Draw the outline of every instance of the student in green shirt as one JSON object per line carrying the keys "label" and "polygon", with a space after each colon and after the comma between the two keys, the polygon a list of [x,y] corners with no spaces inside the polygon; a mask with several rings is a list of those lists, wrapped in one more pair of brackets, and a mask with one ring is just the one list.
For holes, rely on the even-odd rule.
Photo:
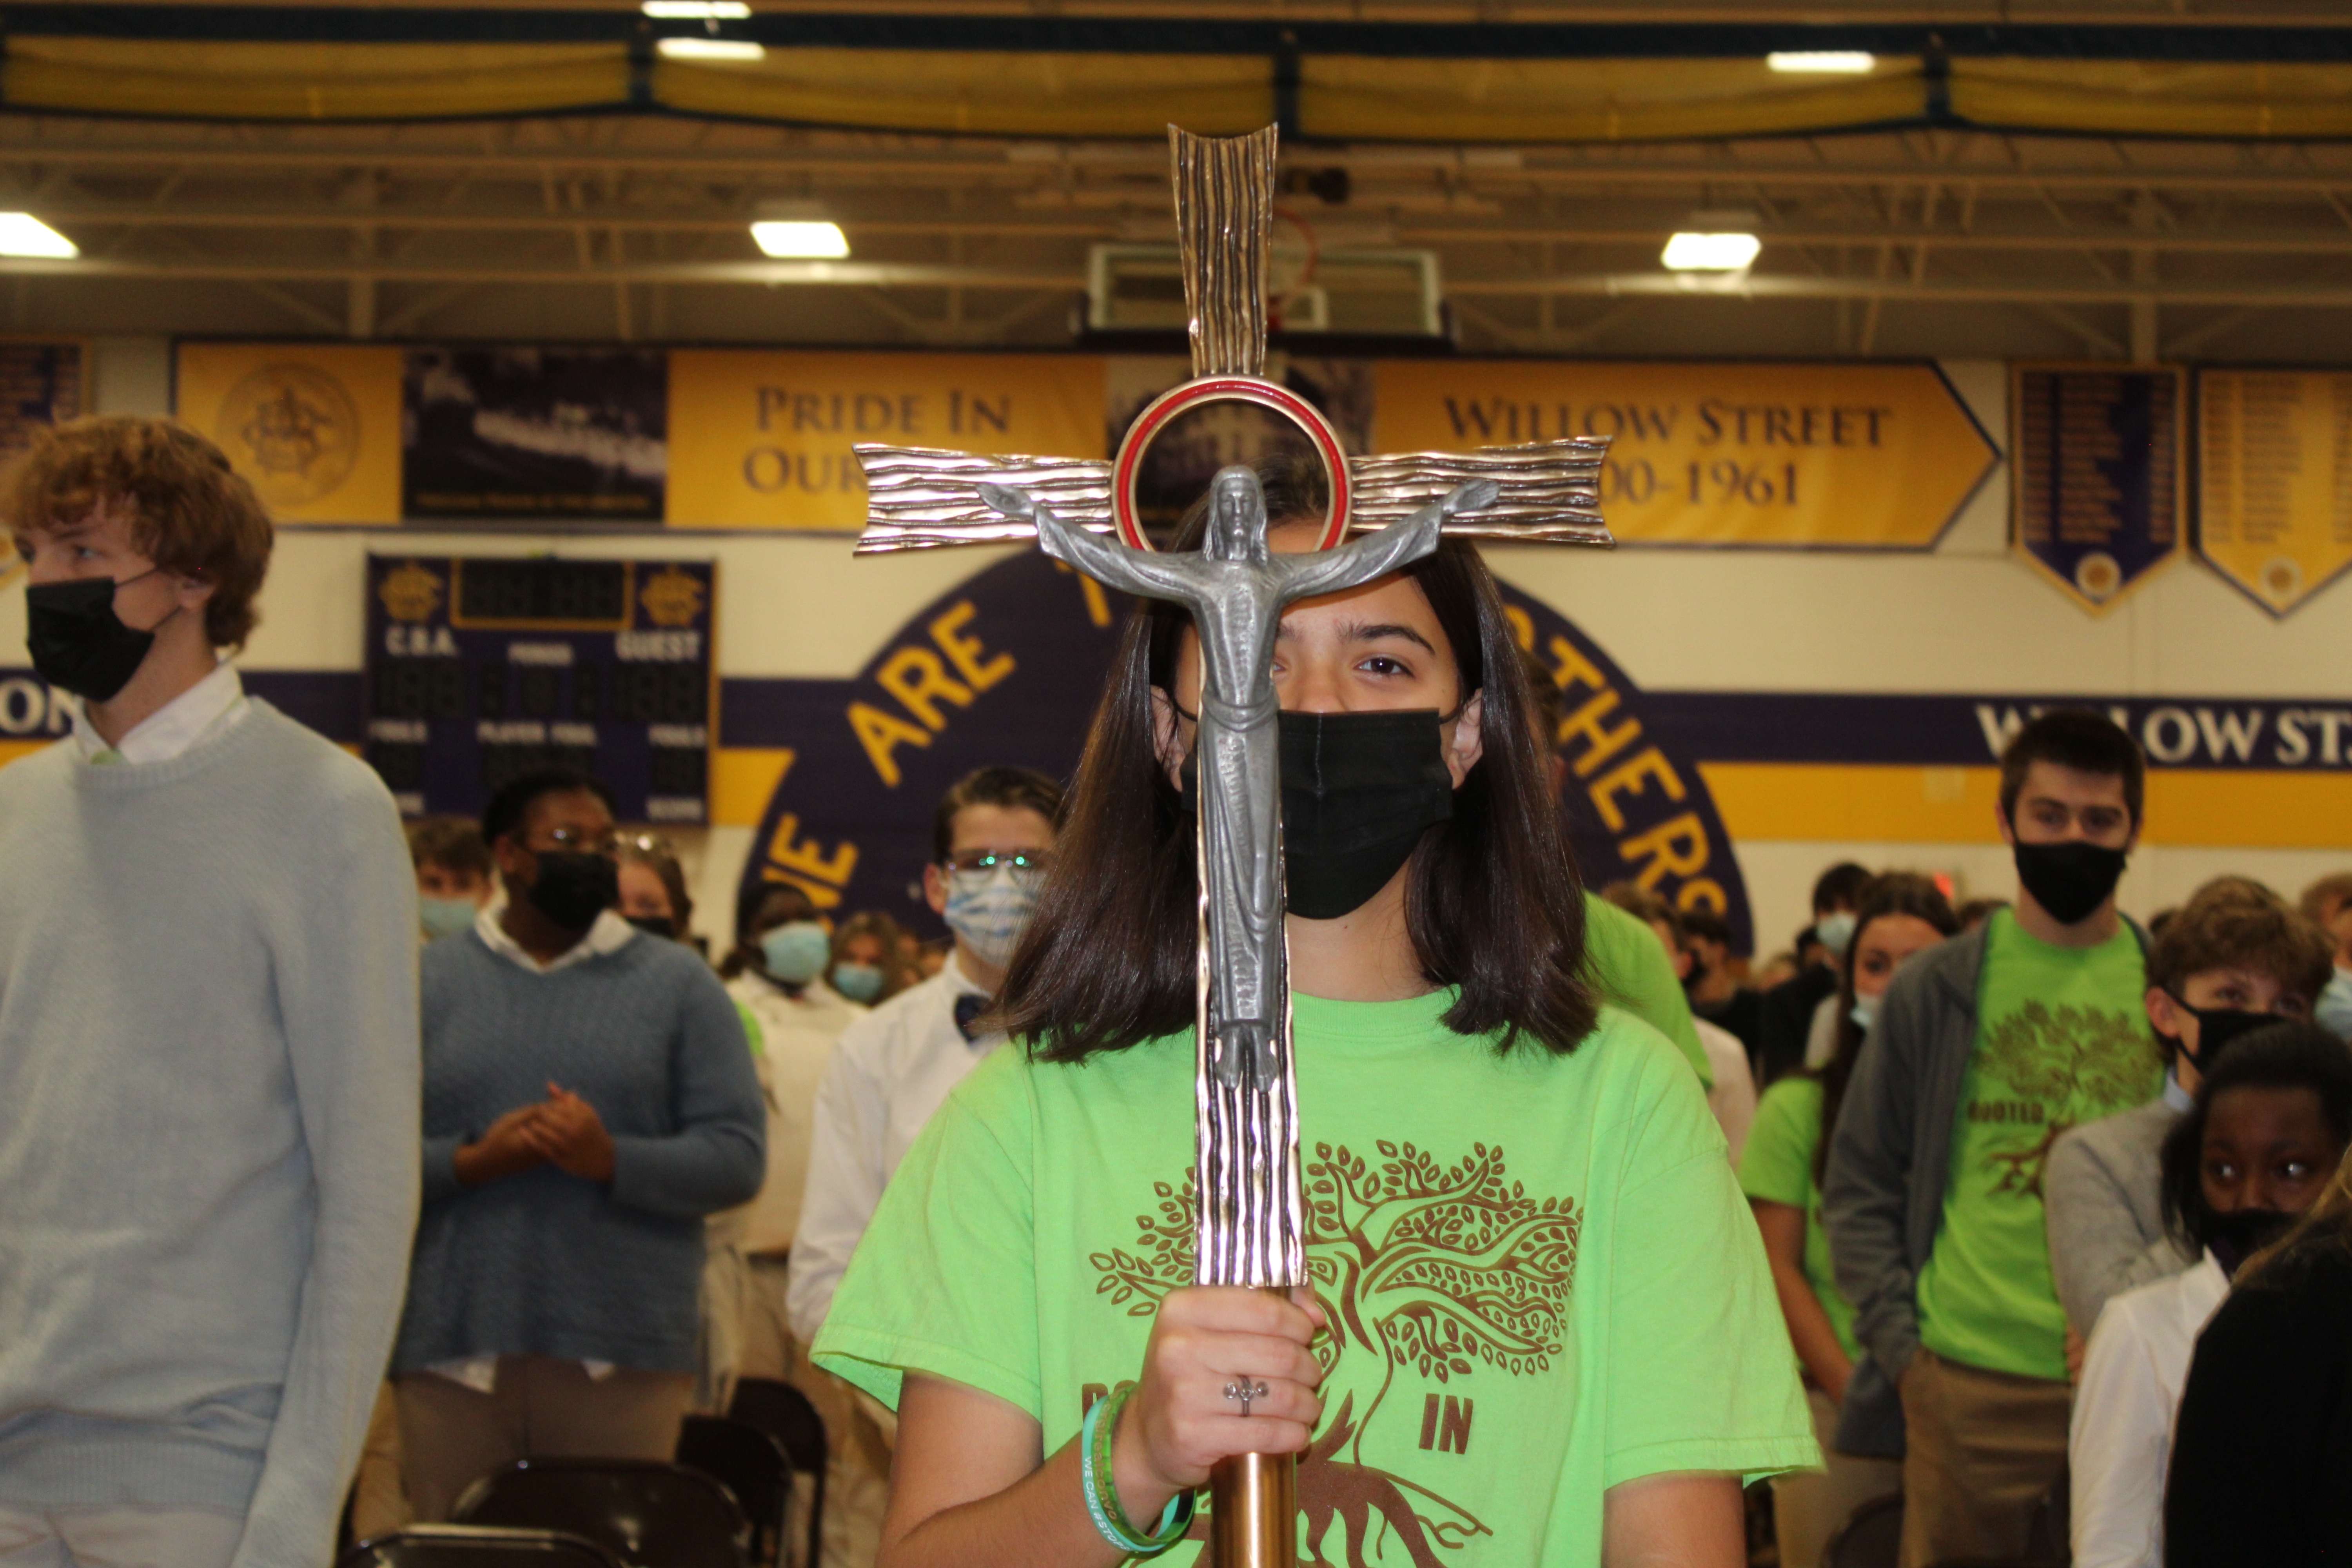
{"label": "student in green shirt", "polygon": [[2143,939],[2116,910],[2115,889],[2142,821],[2144,763],[2132,739],[2101,713],[2057,709],[2028,721],[2002,753],[1998,821],[2020,871],[2019,900],[1979,929],[1918,957],[1890,985],[1833,1128],[1823,1207],[1838,1280],[1856,1307],[1855,1336],[1872,1355],[1847,1392],[1841,1446],[1875,1450],[1898,1421],[1906,1440],[1904,1568],[1960,1558],[2006,1558],[2021,1553],[2035,1510],[2063,1470],[2070,1405],[2064,1355],[2065,1317],[2053,1280],[2042,1191],[2052,1147],[2066,1130],[2153,1100],[2163,1087],[2163,1062],[2145,1020]]}
{"label": "student in green shirt", "polygon": [[1823,1124],[1834,1125],[1869,1024],[1897,968],[1914,953],[1955,934],[1958,924],[1944,894],[1927,877],[1891,872],[1866,884],[1859,896],[1855,928],[1841,959],[1835,1052],[1819,1071],[1787,1076],[1768,1089],[1759,1101],[1739,1166],[1740,1179],[1763,1238],[1789,1332],[1805,1377],[1816,1435],[1823,1448],[1825,1474],[1786,1474],[1773,1479],[1775,1528],[1783,1568],[1813,1568],[1831,1532],[1861,1502],[1900,1488],[1900,1465],[1895,1457],[1844,1452],[1834,1446],[1837,1423],[1854,1365],[1865,1356],[1853,1331],[1853,1308],[1835,1283],[1821,1213],[1820,1179],[1826,1154]]}
{"label": "student in green shirt", "polygon": [[[1195,894],[1192,825],[1180,788],[1199,690],[1196,643],[1181,611],[1148,602],[1130,618],[1077,780],[1063,849],[1007,977],[1002,1014],[1026,1049],[999,1052],[957,1088],[896,1176],[828,1313],[815,1358],[900,1412],[881,1568],[994,1568],[1014,1562],[1104,1568],[1123,1559],[1088,1510],[1077,1438],[1090,1402],[1112,1394],[1108,1488],[1129,1531],[1148,1532],[1228,1454],[1298,1452],[1299,1557],[1375,1565],[1744,1563],[1741,1478],[1818,1462],[1763,1258],[1694,1073],[1654,1028],[1597,1003],[1584,973],[1584,901],[1549,802],[1530,696],[1495,584],[1473,545],[1450,539],[1430,558],[1366,587],[1286,610],[1274,670],[1286,721],[1393,734],[1392,755],[1360,753],[1376,777],[1442,766],[1448,784],[1381,849],[1346,851],[1345,870],[1389,869],[1368,898],[1331,919],[1286,918],[1311,1287],[1281,1296],[1192,1286]],[[1269,517],[1320,517],[1322,503],[1289,469],[1270,476]],[[1286,851],[1292,895],[1331,872],[1294,839]],[[1276,550],[1311,548],[1308,528],[1276,526]],[[1163,1560],[1197,1562],[1203,1520]],[[1266,1388],[1246,1407],[1221,1392],[1243,1379]]]}

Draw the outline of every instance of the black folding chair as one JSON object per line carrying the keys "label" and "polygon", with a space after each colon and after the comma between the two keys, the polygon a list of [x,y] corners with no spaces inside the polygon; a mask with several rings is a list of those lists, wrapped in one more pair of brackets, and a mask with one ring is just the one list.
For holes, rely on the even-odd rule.
{"label": "black folding chair", "polygon": [[822,1557],[822,1529],[828,1451],[827,1439],[822,1418],[805,1394],[789,1384],[773,1379],[747,1377],[739,1380],[730,1408],[729,1416],[767,1432],[782,1448],[794,1470],[813,1476],[814,1489],[807,1527],[807,1568],[817,1568]]}
{"label": "black folding chair", "polygon": [[751,1561],[764,1568],[780,1568],[793,1491],[791,1461],[781,1444],[766,1430],[730,1417],[694,1415],[685,1419],[676,1454],[677,1463],[717,1478],[731,1492],[751,1523]]}
{"label": "black folding chair", "polygon": [[620,1561],[590,1540],[562,1531],[458,1525],[413,1525],[354,1546],[337,1558],[337,1568],[626,1568]]}
{"label": "black folding chair", "polygon": [[458,1522],[527,1527],[568,1531],[595,1542],[627,1568],[746,1568],[749,1531],[741,1510],[722,1483],[697,1470],[656,1461],[583,1458],[532,1458],[514,1462],[477,1479],[459,1499],[452,1517]]}
{"label": "black folding chair", "polygon": [[1899,1492],[1864,1500],[1832,1532],[1824,1546],[1822,1560],[1822,1568],[1895,1568],[1899,1560],[1903,1517],[1903,1498]]}

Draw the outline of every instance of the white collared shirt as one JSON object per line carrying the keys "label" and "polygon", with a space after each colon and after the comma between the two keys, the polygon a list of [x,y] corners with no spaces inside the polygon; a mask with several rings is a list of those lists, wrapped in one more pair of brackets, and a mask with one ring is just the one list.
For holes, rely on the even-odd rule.
{"label": "white collared shirt", "polygon": [[856,1020],[842,1032],[817,1090],[810,1142],[808,1171],[790,1258],[787,1309],[794,1334],[812,1343],[836,1289],[891,1177],[924,1126],[960,1081],[1006,1038],[999,1032],[968,1041],[955,1023],[956,999],[992,994],[963,974],[958,953],[936,974]]}
{"label": "white collared shirt", "polygon": [[88,717],[86,701],[72,705],[72,738],[84,763],[144,765],[173,760],[184,754],[216,725],[226,726],[239,721],[251,708],[234,664],[223,658],[211,672],[135,726],[110,747]]}
{"label": "white collared shirt", "polygon": [[[504,905],[492,905],[479,912],[473,930],[489,949],[532,973],[546,974],[619,950],[642,933],[612,910],[602,910],[583,938],[544,965],[509,936],[499,918]],[[492,1354],[433,1364],[425,1370],[486,1394],[495,1392],[498,1355]],[[601,1381],[612,1374],[613,1363],[589,1360],[581,1363],[593,1381]]]}
{"label": "white collared shirt", "polygon": [[2163,1561],[2162,1503],[2175,1420],[2199,1333],[2229,1294],[2230,1280],[2209,1250],[2194,1267],[2108,1300],[2090,1337],[2073,1408],[2069,1442],[2073,1560],[2080,1568],[2157,1568]]}

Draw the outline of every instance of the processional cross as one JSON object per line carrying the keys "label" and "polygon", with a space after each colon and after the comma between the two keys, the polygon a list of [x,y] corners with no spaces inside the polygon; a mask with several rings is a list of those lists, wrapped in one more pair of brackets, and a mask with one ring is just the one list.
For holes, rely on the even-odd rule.
{"label": "processional cross", "polygon": [[[1364,584],[1434,551],[1443,532],[1518,542],[1612,543],[1594,505],[1605,439],[1564,440],[1444,454],[1348,457],[1323,414],[1290,389],[1265,378],[1265,259],[1275,191],[1276,128],[1229,140],[1198,137],[1169,128],[1193,376],[1145,406],[1108,462],[858,445],[870,501],[859,553],[1034,539],[1047,553],[1111,587],[1185,605],[1200,635],[1203,673],[1196,745],[1197,858],[1202,905],[1196,1049],[1197,1192],[1196,1283],[1281,1289],[1307,1282],[1281,876],[1278,705],[1270,668],[1282,608],[1298,599]],[[1315,552],[1272,554],[1264,493],[1250,468],[1227,467],[1213,481],[1207,532],[1200,553],[1158,552],[1139,525],[1136,476],[1149,441],[1187,408],[1223,400],[1266,406],[1303,430],[1328,469],[1330,499]],[[1220,1464],[1213,1481],[1210,1562],[1217,1568],[1294,1568],[1296,1500],[1291,1457],[1254,1455]],[[1350,530],[1377,530],[1343,546]]]}

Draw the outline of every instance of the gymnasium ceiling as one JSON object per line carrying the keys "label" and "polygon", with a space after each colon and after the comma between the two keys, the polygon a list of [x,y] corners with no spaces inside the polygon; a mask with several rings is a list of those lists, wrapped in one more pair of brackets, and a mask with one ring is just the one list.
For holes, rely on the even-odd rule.
{"label": "gymnasium ceiling", "polygon": [[[13,90],[0,114],[0,207],[31,209],[80,245],[76,261],[0,260],[0,325],[16,331],[1048,347],[1072,342],[1092,243],[1171,238],[1164,144],[1146,135],[970,135],[776,122],[650,109],[337,123],[56,111]],[[2209,139],[1989,126],[1935,112],[1853,128],[1635,141],[1315,137],[1314,104],[1286,149],[1284,247],[1427,248],[1437,256],[1457,346],[1466,353],[1758,355],[2020,355],[2341,363],[2352,344],[2352,140],[2262,133]],[[1653,47],[1670,35],[1751,42],[2009,28],[2063,63],[2068,40],[2195,65],[2219,38],[2259,77],[2265,59],[2352,58],[2342,2],[2239,5],[2166,0],[1942,6],[1721,5],[1411,4],[804,5],[756,0],[751,31],[787,39],[802,23],[893,19],[917,29],[979,20],[1098,44],[1121,26],[1298,28],[1412,27],[1474,40],[1554,37],[1582,25]],[[333,39],[346,19],[381,42],[412,12],[446,41],[456,16],[525,17],[625,35],[634,5],[319,7],[85,4],[76,12],[123,19],[111,34],[165,49],[233,36]],[[1659,268],[1662,240],[1702,212],[1749,214],[1765,248],[1743,279],[1691,283]],[[816,203],[848,233],[851,258],[820,266],[761,258],[746,225],[773,202]],[[0,5],[16,70],[30,23],[63,8]]]}

